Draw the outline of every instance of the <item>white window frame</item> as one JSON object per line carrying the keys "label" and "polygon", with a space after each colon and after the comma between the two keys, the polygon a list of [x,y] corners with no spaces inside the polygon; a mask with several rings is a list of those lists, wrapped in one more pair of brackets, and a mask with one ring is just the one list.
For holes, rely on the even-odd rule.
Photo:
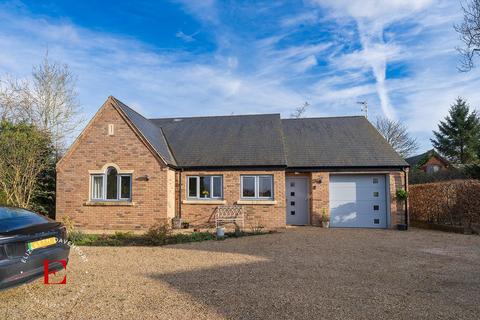
{"label": "white window frame", "polygon": [[[117,189],[118,194],[117,199],[120,201],[130,201],[132,196],[132,176],[129,174],[118,174],[117,179],[119,180],[117,181],[118,191]],[[129,190],[130,188],[130,197],[126,198],[122,198],[121,191],[122,186],[121,181],[122,181],[122,177],[129,177],[130,179]]]}
{"label": "white window frame", "polygon": [[[98,201],[102,201],[105,197],[105,175],[103,174],[92,174],[90,175],[91,179],[91,195],[90,193],[91,200]],[[98,177],[102,178],[102,197],[100,198],[95,198],[94,195],[94,190],[95,188],[94,181],[96,177]]]}
{"label": "white window frame", "polygon": [[[187,189],[186,195],[188,199],[203,200],[207,201],[213,199],[217,200],[219,199],[223,199],[223,176],[221,175],[188,175],[186,178],[186,183]],[[209,197],[200,197],[200,177],[210,177],[210,193]],[[214,178],[220,178],[220,196],[213,196],[213,190]],[[190,196],[190,179],[192,178],[196,179],[196,196]]]}
{"label": "white window frame", "polygon": [[[240,191],[241,199],[245,199],[249,200],[253,199],[264,200],[273,200],[274,198],[274,179],[273,175],[241,175]],[[271,187],[271,197],[261,197],[259,194],[259,182],[261,177],[264,178],[268,178],[270,179]],[[249,196],[244,196],[243,194],[243,190],[244,178],[254,178],[254,191],[255,195],[253,197]]]}
{"label": "white window frame", "polygon": [[[119,174],[117,170],[117,199],[107,199],[107,173],[99,174],[90,174],[90,183],[91,187],[90,192],[90,199],[93,201],[123,202],[132,200],[132,174],[126,174],[120,173]],[[121,198],[121,181],[122,177],[130,177],[130,198]],[[94,177],[102,177],[102,187],[103,198],[93,198],[94,186]]]}
{"label": "white window frame", "polygon": [[434,165],[427,165],[427,167],[426,172],[430,174],[436,173],[436,172],[440,171],[440,166],[436,164],[432,164]]}

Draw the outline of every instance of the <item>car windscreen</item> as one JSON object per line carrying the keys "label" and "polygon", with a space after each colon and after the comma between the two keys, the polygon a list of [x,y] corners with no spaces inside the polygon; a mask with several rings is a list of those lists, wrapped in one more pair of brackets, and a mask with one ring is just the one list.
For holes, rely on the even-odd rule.
{"label": "car windscreen", "polygon": [[9,232],[13,230],[21,229],[40,224],[50,223],[50,220],[47,218],[24,209],[0,207],[0,233]]}

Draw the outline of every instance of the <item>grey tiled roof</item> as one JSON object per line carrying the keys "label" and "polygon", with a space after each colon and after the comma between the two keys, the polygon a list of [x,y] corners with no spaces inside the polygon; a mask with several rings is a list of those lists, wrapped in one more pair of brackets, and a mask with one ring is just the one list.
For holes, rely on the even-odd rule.
{"label": "grey tiled roof", "polygon": [[385,167],[409,166],[393,149],[365,117],[361,116],[354,117],[309,118],[297,119],[286,119],[282,120],[284,134],[286,143],[287,161],[289,167]]}
{"label": "grey tiled roof", "polygon": [[450,165],[449,161],[444,158],[433,149],[431,149],[421,154],[410,157],[405,159],[406,162],[410,164],[410,166],[414,167],[418,167],[421,166],[427,162],[430,158],[434,156],[438,159],[442,161],[446,166]]}
{"label": "grey tiled roof", "polygon": [[434,150],[430,150],[424,153],[407,158],[404,160],[412,166],[416,166],[421,164],[418,163],[422,160],[426,160],[427,156]]}
{"label": "grey tiled roof", "polygon": [[285,166],[286,162],[282,134],[280,114],[266,114],[262,115],[228,116],[183,118],[155,119],[150,120],[163,130],[179,166],[184,167],[225,166]]}
{"label": "grey tiled roof", "polygon": [[166,140],[162,131],[149,120],[145,118],[141,115],[117,99],[111,96],[111,98],[117,108],[119,108],[123,113],[132,123],[140,132],[160,156],[164,159],[167,164],[176,166],[177,164],[169,148]]}
{"label": "grey tiled roof", "polygon": [[319,168],[338,167],[404,167],[408,165],[389,145],[365,117],[344,117],[289,119],[280,120],[280,114],[175,118],[147,119],[113,97],[112,101],[140,132],[157,152],[169,165],[186,168],[190,167],[277,166],[297,168],[315,167]]}

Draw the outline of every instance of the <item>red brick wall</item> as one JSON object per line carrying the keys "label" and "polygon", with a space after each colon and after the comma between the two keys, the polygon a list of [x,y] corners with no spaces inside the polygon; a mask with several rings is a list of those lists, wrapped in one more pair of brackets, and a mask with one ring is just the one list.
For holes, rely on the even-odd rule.
{"label": "red brick wall", "polygon": [[[393,228],[398,224],[405,224],[405,212],[406,208],[405,203],[401,201],[397,201],[396,196],[396,191],[399,189],[405,189],[407,188],[405,183],[406,181],[408,185],[408,181],[409,180],[405,181],[405,174],[402,172],[390,172],[389,176],[390,178],[390,219],[391,223],[390,227]],[[408,180],[408,174],[407,177]]]}
{"label": "red brick wall", "polygon": [[[152,224],[167,218],[167,170],[170,170],[160,162],[137,136],[114,107],[107,100],[85,131],[57,167],[57,194],[56,215],[57,221],[66,216],[71,217],[78,228],[90,230],[141,230],[148,229]],[[89,187],[90,183],[89,170],[100,170],[106,163],[114,163],[122,170],[133,170],[132,179],[132,204],[128,206],[96,206],[88,205],[89,199]],[[114,124],[114,136],[108,136],[108,124]],[[137,179],[146,175],[150,178],[148,182]]]}
{"label": "red brick wall", "polygon": [[[246,217],[245,227],[248,229],[255,225],[260,224],[269,229],[282,228],[286,226],[285,209],[285,171],[186,171],[182,172],[181,191],[182,206],[181,211],[183,220],[187,220],[192,226],[203,226],[214,225],[215,221],[215,211],[218,206],[223,204],[228,205],[235,205],[240,198],[240,176],[246,174],[252,175],[271,174],[274,176],[274,198],[275,204],[249,204],[243,205],[245,209]],[[201,204],[191,204],[185,203],[187,200],[186,187],[186,180],[188,175],[219,175],[223,176],[223,183],[224,203],[213,202],[211,205],[206,201],[202,201]]]}
{"label": "red brick wall", "polygon": [[329,173],[325,172],[313,172],[311,175],[311,209],[310,220],[312,225],[317,226],[321,226],[322,222],[321,218],[324,211],[329,216]]}

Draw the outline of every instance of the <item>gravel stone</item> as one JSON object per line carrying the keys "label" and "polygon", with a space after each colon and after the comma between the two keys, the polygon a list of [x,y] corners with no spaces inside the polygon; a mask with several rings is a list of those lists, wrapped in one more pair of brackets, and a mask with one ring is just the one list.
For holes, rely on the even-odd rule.
{"label": "gravel stone", "polygon": [[89,261],[83,262],[73,249],[67,273],[67,285],[43,285],[43,278],[27,285],[0,292],[0,319],[353,319],[478,319],[480,312],[480,237],[414,229],[404,232],[389,230],[343,229],[326,229],[310,227],[296,227],[276,234],[160,247],[80,247]]}

